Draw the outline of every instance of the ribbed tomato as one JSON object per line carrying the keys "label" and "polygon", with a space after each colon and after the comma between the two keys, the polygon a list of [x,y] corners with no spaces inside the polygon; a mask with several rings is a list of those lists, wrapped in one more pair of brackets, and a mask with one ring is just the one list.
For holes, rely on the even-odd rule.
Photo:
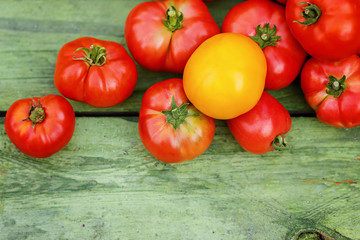
{"label": "ribbed tomato", "polygon": [[118,43],[110,41],[105,41],[88,37],[83,37],[67,43],[61,48],[58,54],[55,68],[54,83],[59,92],[66,97],[77,101],[84,102],[95,107],[110,107],[120,103],[130,96],[134,89],[137,81],[137,69],[133,60],[122,45]]}
{"label": "ribbed tomato", "polygon": [[213,119],[201,113],[190,103],[185,94],[181,79],[169,79],[155,84],[148,89],[145,93],[142,101],[139,119],[139,134],[142,141],[147,150],[155,157],[160,160],[169,163],[177,163],[193,159],[203,153],[210,145],[214,136],[215,130],[215,123]]}
{"label": "ribbed tomato", "polygon": [[231,119],[250,110],[259,100],[264,89],[267,67],[265,57],[260,47],[255,42],[245,35],[232,33],[221,33],[208,39],[197,48],[188,61],[184,70],[183,79],[185,92],[191,103],[200,111],[208,116],[218,119]]}
{"label": "ribbed tomato", "polygon": [[11,105],[6,114],[5,121],[5,128],[7,135],[17,148],[23,153],[32,157],[41,158],[48,157],[61,150],[70,140],[72,138],[75,127],[75,115],[72,106],[64,97],[56,95],[47,95],[39,98],[37,97],[18,100]]}
{"label": "ribbed tomato", "polygon": [[224,20],[222,26],[222,32],[230,32],[243,34],[250,37],[259,44],[263,51],[267,61],[267,73],[265,85],[265,89],[270,90],[277,90],[285,87],[295,80],[299,73],[307,55],[302,47],[292,35],[285,19],[285,8],[278,4],[268,0],[249,0],[238,4],[229,11]]}
{"label": "ribbed tomato", "polygon": [[301,74],[301,86],[308,104],[314,109],[319,120],[327,124],[337,127],[344,127],[348,128],[360,125],[360,57],[355,54],[353,56],[336,61],[320,60],[313,58],[309,59],[305,64]]}
{"label": "ribbed tomato", "polygon": [[130,12],[126,20],[125,27],[125,37],[128,48],[135,59],[141,66],[154,71],[164,71],[181,73],[184,69],[185,64],[195,49],[205,40],[214,35],[219,33],[220,31],[218,26],[212,17],[205,3],[199,0],[166,0],[164,1],[158,1],[144,2],[139,4]]}
{"label": "ribbed tomato", "polygon": [[287,0],[286,7],[286,20],[292,33],[307,52],[315,58],[326,60],[338,60],[352,55],[359,49],[360,37],[360,0],[344,0],[340,1],[316,0],[307,1],[299,0]]}

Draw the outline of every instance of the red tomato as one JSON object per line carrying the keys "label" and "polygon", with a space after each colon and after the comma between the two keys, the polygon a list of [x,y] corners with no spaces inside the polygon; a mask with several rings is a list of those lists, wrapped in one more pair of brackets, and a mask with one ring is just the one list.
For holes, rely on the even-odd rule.
{"label": "red tomato", "polygon": [[5,119],[5,129],[8,136],[17,148],[23,153],[32,157],[41,158],[49,157],[63,148],[71,140],[75,126],[75,115],[72,106],[64,97],[56,95],[48,95],[38,98],[38,97],[23,99],[14,102],[7,111]]}
{"label": "red tomato", "polygon": [[287,110],[273,97],[268,93],[264,91],[259,101],[255,107],[248,112],[233,119],[227,120],[228,125],[233,135],[243,149],[254,154],[263,154],[270,151],[276,150],[280,150],[286,147],[285,134],[291,130],[291,117]]}
{"label": "red tomato", "polygon": [[286,87],[297,77],[305,60],[307,54],[292,35],[287,25],[285,18],[285,8],[279,4],[266,0],[248,0],[237,5],[230,10],[223,21],[222,28],[222,32],[227,32],[240,33],[250,37],[259,44],[263,51],[267,61],[267,74],[265,84],[265,89],[270,90],[274,90]]}
{"label": "red tomato", "polygon": [[188,59],[195,49],[205,40],[214,35],[219,33],[219,28],[209,12],[207,6],[202,1],[196,0],[167,0],[163,1],[144,2],[138,5],[129,13],[125,25],[125,36],[126,42],[131,53],[135,59],[141,66],[154,71],[164,71],[181,73],[183,70]]}
{"label": "red tomato", "polygon": [[137,72],[136,65],[123,46],[115,42],[105,41],[88,37],[83,37],[67,43],[66,43],[58,53],[54,79],[55,85],[59,92],[66,97],[77,101],[84,102],[95,107],[110,107],[120,103],[130,96],[134,89],[137,81]]}
{"label": "red tomato", "polygon": [[177,163],[193,159],[203,153],[210,145],[214,136],[215,130],[215,124],[214,120],[198,111],[189,101],[186,96],[183,87],[182,79],[170,79],[155,84],[148,89],[145,93],[142,101],[139,119],[139,134],[142,141],[147,150],[155,157],[160,160],[169,163]]}
{"label": "red tomato", "polygon": [[336,60],[347,57],[353,54],[358,50],[360,41],[360,0],[354,0],[333,1],[323,0],[311,0],[309,3],[302,0],[288,0],[286,6],[286,20],[294,36],[308,53],[316,58],[327,60]]}
{"label": "red tomato", "polygon": [[348,128],[358,126],[360,122],[360,58],[355,54],[347,58],[336,61],[319,60],[314,58],[309,59],[305,64],[301,74],[301,86],[308,104],[314,109],[319,120],[327,124],[337,127],[346,127]]}

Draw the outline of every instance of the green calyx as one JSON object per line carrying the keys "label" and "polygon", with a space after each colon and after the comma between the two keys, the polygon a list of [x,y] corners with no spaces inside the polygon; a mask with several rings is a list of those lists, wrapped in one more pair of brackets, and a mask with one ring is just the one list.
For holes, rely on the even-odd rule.
{"label": "green calyx", "polygon": [[331,75],[329,77],[329,81],[326,85],[327,88],[326,91],[327,94],[331,95],[336,98],[341,96],[340,95],[346,90],[345,79],[346,81],[346,75],[342,76],[342,78],[338,79],[335,77]]}
{"label": "green calyx", "polygon": [[306,20],[302,22],[298,21],[293,21],[295,22],[304,25],[309,25],[313,24],[317,22],[321,15],[321,11],[319,7],[315,5],[308,2],[301,2],[300,5],[307,4],[307,6],[302,8],[305,9],[301,12],[301,16]]}
{"label": "green calyx", "polygon": [[182,12],[178,11],[174,6],[171,6],[166,12],[166,19],[163,19],[163,22],[166,27],[171,31],[173,32],[178,29],[181,29],[183,26],[183,16]]}
{"label": "green calyx", "polygon": [[275,150],[280,151],[281,151],[287,148],[288,147],[287,142],[285,138],[285,136],[281,135],[278,136],[273,140],[272,145]]}
{"label": "green calyx", "polygon": [[263,49],[268,46],[275,46],[277,45],[277,41],[281,39],[281,36],[277,36],[276,34],[277,28],[274,24],[274,28],[270,28],[270,24],[268,23],[266,23],[262,29],[259,23],[256,29],[257,33],[255,36],[251,37],[250,38],[259,44],[262,50]]}
{"label": "green calyx", "polygon": [[75,52],[82,50],[83,52],[83,58],[74,58],[74,60],[82,60],[86,62],[91,66],[95,65],[100,66],[102,66],[106,61],[106,50],[105,48],[101,46],[97,46],[91,45],[90,48],[91,49],[82,47],[78,48]]}
{"label": "green calyx", "polygon": [[30,121],[32,122],[32,126],[35,127],[35,125],[44,121],[45,117],[45,112],[40,102],[40,99],[37,104],[34,99],[33,100],[30,107],[29,113],[29,117],[23,120],[24,121]]}
{"label": "green calyx", "polygon": [[184,103],[183,105],[179,106],[176,105],[175,100],[173,95],[171,104],[171,108],[170,110],[162,111],[162,113],[168,117],[166,119],[167,123],[171,123],[175,130],[176,129],[184,122],[186,117],[188,116],[188,112],[187,107],[189,104],[190,103]]}

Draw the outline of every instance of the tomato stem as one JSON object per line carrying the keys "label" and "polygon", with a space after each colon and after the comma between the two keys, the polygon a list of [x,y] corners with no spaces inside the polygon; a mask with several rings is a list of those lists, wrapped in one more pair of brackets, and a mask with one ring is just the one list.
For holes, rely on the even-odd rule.
{"label": "tomato stem", "polygon": [[181,29],[183,26],[183,16],[182,12],[178,11],[174,6],[171,6],[166,12],[166,19],[163,19],[163,22],[166,27],[171,31],[173,32],[177,30],[177,29]]}
{"label": "tomato stem", "polygon": [[307,4],[307,6],[302,8],[305,9],[301,12],[301,16],[306,19],[302,22],[298,21],[293,21],[295,22],[304,25],[309,25],[313,24],[317,22],[321,15],[321,11],[319,7],[315,5],[308,2],[301,2],[300,5]]}
{"label": "tomato stem", "polygon": [[261,39],[264,41],[268,41],[270,38],[269,34],[264,33],[262,34],[261,35]]}
{"label": "tomato stem", "polygon": [[277,36],[276,34],[277,28],[275,24],[273,28],[270,28],[270,24],[268,23],[266,23],[262,29],[259,23],[256,29],[257,33],[255,36],[251,37],[249,37],[260,45],[261,49],[263,49],[268,46],[275,46],[277,45],[277,41],[281,39],[281,36]]}
{"label": "tomato stem", "polygon": [[29,117],[23,120],[24,121],[32,121],[32,125],[34,128],[36,124],[43,122],[43,121],[45,118],[45,113],[44,109],[41,104],[39,99],[37,104],[33,98],[32,101],[29,112]]}
{"label": "tomato stem", "polygon": [[91,45],[90,48],[91,49],[82,47],[78,48],[75,52],[82,50],[83,52],[83,58],[72,58],[75,60],[82,60],[86,62],[91,66],[95,65],[100,66],[101,66],[106,63],[106,50],[105,48],[101,46],[97,46]]}
{"label": "tomato stem", "polygon": [[184,122],[188,114],[187,107],[190,104],[188,103],[184,103],[183,105],[179,106],[177,106],[173,95],[171,105],[171,109],[169,110],[162,111],[163,114],[167,116],[166,121],[169,123],[176,129]]}
{"label": "tomato stem", "polygon": [[285,136],[281,135],[279,135],[273,140],[272,144],[273,148],[278,151],[285,150],[283,149],[287,148],[287,142]]}
{"label": "tomato stem", "polygon": [[327,86],[326,93],[330,95],[334,95],[332,96],[336,98],[340,96],[346,89],[345,81],[347,76],[343,75],[342,78],[338,79],[335,77],[331,75],[329,77],[328,75],[329,81],[326,85]]}

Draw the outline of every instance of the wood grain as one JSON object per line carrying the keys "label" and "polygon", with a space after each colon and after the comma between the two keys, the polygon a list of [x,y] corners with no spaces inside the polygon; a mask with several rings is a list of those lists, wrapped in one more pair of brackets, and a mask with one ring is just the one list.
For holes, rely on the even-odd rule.
{"label": "wood grain", "polygon": [[359,129],[344,130],[325,126],[314,118],[294,118],[292,129],[288,136],[290,148],[283,152],[273,152],[258,156],[246,152],[235,142],[224,121],[217,121],[215,138],[206,152],[194,160],[179,164],[165,164],[154,159],[143,146],[138,136],[136,118],[98,118],[78,118],[74,137],[62,151],[47,159],[36,159],[28,157],[19,152],[6,137],[3,129],[0,133],[0,190],[1,205],[0,239],[17,239],[21,236],[26,236],[30,239],[236,239],[290,239],[302,230],[315,229],[338,239],[356,239],[360,236],[359,169]]}

